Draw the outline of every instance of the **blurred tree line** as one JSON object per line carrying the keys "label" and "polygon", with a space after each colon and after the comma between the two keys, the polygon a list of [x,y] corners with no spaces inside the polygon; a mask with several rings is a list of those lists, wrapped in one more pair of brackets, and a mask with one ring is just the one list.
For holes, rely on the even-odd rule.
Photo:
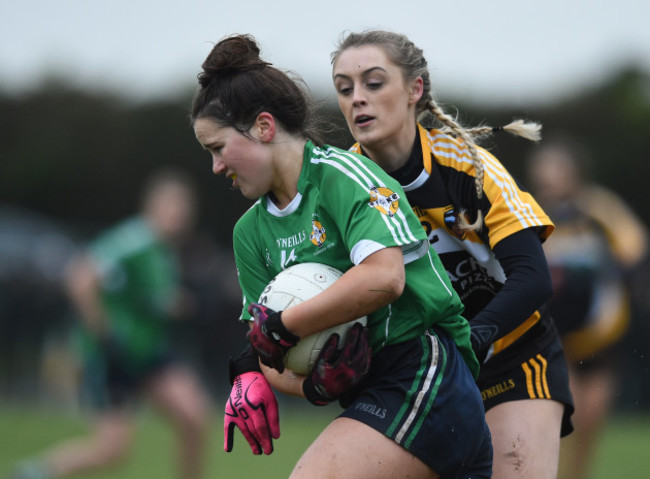
{"label": "blurred tree line", "polygon": [[[127,100],[114,92],[78,90],[52,78],[34,90],[15,95],[0,92],[0,207],[9,207],[56,222],[76,240],[85,241],[107,226],[136,211],[141,182],[151,171],[165,165],[181,167],[195,179],[200,199],[200,226],[227,256],[230,252],[232,227],[251,202],[230,189],[230,180],[212,175],[210,156],[196,143],[188,116],[193,91],[189,90],[167,99],[140,103]],[[448,112],[457,111],[460,122],[468,126],[477,124],[504,125],[516,117],[542,122],[545,136],[561,133],[577,137],[590,147],[594,157],[593,178],[620,193],[648,225],[650,217],[646,180],[650,175],[650,75],[634,67],[614,73],[605,83],[586,87],[582,92],[542,105],[497,108],[467,103],[462,99],[437,98]],[[525,158],[534,146],[529,142],[500,133],[485,144],[525,186]],[[320,104],[326,143],[346,147],[353,143],[332,95]],[[639,339],[630,346],[635,356],[635,371],[645,379],[645,389],[634,393],[650,403],[650,375],[647,364],[648,347]],[[12,318],[6,317],[6,299],[0,299],[0,349],[7,345]],[[645,339],[650,338],[648,320],[647,316],[635,326]]]}
{"label": "blurred tree line", "polygon": [[[0,93],[0,203],[18,205],[63,221],[87,232],[95,231],[133,211],[141,181],[150,171],[162,165],[178,166],[193,174],[200,192],[202,207],[201,222],[221,245],[230,246],[231,225],[251,203],[229,189],[230,180],[211,175],[211,160],[196,142],[188,119],[191,91],[165,101],[134,104],[113,93],[73,90],[61,81],[52,80],[36,90],[16,96]],[[542,122],[544,136],[560,133],[572,135],[588,144],[594,156],[594,178],[622,195],[646,222],[650,224],[650,205],[647,200],[645,179],[649,176],[650,126],[650,75],[639,70],[629,69],[619,72],[604,84],[586,88],[582,93],[541,106],[496,108],[465,104],[462,99],[438,99],[452,114],[457,107],[460,121],[467,125],[479,124],[502,125],[517,117]],[[487,146],[521,182],[525,182],[523,160],[533,146],[530,142],[501,135],[488,140]],[[346,147],[352,142],[336,105],[331,99],[320,104],[326,143]]]}

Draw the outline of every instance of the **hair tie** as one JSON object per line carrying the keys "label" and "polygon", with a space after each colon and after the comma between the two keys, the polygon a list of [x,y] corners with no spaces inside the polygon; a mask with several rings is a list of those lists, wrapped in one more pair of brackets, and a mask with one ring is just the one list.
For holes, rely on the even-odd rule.
{"label": "hair tie", "polygon": [[499,127],[494,127],[492,128],[492,132],[494,133],[502,131],[504,131],[504,127],[502,126],[497,126]]}

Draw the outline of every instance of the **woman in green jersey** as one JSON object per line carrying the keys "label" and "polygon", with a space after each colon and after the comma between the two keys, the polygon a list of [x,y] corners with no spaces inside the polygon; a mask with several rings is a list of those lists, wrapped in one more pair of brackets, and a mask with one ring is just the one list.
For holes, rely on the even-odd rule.
{"label": "woman in green jersey", "polygon": [[[493,133],[490,127],[466,130],[440,108],[433,98],[427,63],[421,51],[404,35],[382,31],[368,31],[346,35],[332,56],[333,80],[341,110],[357,143],[350,149],[372,159],[400,183],[465,306],[464,315],[470,320],[472,345],[482,364],[478,380],[493,440],[494,456],[494,478],[553,478],[557,473],[560,437],[571,431],[569,418],[573,410],[566,364],[557,332],[544,304],[551,294],[550,276],[541,244],[553,231],[553,224],[531,195],[522,189],[495,157],[475,144],[473,136]],[[535,139],[539,126],[518,121],[503,128]],[[418,120],[428,114],[439,128],[425,128]]]}
{"label": "woman in green jersey", "polygon": [[[305,94],[290,77],[260,58],[257,43],[249,36],[232,36],[218,43],[205,60],[190,115],[197,139],[211,155],[214,173],[228,176],[245,197],[257,200],[234,226],[233,245],[244,305],[240,320],[250,322],[249,340],[253,348],[231,365],[233,387],[226,411],[226,450],[232,448],[232,429],[239,426],[256,453],[271,453],[270,442],[258,442],[259,435],[279,436],[274,402],[265,386],[268,381],[279,391],[304,397],[319,405],[338,398],[344,409],[306,451],[292,471],[291,478],[488,478],[491,473],[491,446],[480,395],[473,378],[478,373],[478,363],[471,348],[468,322],[461,316],[462,305],[399,185],[370,160],[353,153],[320,144],[310,128],[310,108]],[[283,368],[282,355],[302,337],[361,316],[368,316],[367,333],[354,332],[354,339],[363,350],[366,334],[373,354],[368,372],[354,364],[328,363],[329,357],[322,357],[310,377],[299,376]],[[341,278],[324,292],[285,311],[273,311],[255,303],[269,281],[286,267],[303,262],[320,262],[345,272]],[[317,222],[321,241],[312,241],[309,234]],[[341,396],[341,376],[345,385],[354,385]],[[259,410],[274,410],[271,419]]]}
{"label": "woman in green jersey", "polygon": [[132,449],[136,422],[134,407],[145,398],[168,420],[177,438],[178,478],[198,479],[202,476],[209,415],[208,399],[197,374],[181,360],[174,344],[172,322],[187,319],[193,299],[182,283],[177,244],[192,231],[196,204],[193,184],[180,171],[162,170],[152,175],[146,182],[142,197],[142,208],[139,214],[129,217],[101,234],[68,267],[66,282],[72,304],[79,313],[78,339],[82,365],[80,385],[82,404],[92,411],[92,427],[87,435],[54,445],[34,459],[19,463],[10,479],[56,479],[111,468],[122,464]]}

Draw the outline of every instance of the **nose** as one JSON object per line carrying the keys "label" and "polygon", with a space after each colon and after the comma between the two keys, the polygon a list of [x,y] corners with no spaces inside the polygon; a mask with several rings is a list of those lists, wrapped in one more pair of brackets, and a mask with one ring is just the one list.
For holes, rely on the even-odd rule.
{"label": "nose", "polygon": [[365,105],[366,103],[366,99],[362,89],[356,86],[353,88],[352,101],[354,106]]}
{"label": "nose", "polygon": [[215,175],[218,175],[226,172],[226,166],[225,164],[217,155],[213,155],[212,157],[213,161],[212,170]]}

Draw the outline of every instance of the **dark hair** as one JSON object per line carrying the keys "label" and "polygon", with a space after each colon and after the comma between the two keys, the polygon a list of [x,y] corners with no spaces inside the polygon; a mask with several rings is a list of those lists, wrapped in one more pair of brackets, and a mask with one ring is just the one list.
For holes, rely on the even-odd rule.
{"label": "dark hair", "polygon": [[209,117],[221,125],[233,127],[244,134],[252,127],[259,113],[268,112],[280,123],[287,132],[301,135],[317,144],[321,143],[313,125],[311,100],[298,83],[305,84],[296,76],[290,77],[288,73],[281,71],[260,58],[260,49],[252,35],[234,35],[223,39],[216,44],[202,65],[203,70],[198,76],[199,86],[192,103],[191,118],[192,123],[201,118]]}

